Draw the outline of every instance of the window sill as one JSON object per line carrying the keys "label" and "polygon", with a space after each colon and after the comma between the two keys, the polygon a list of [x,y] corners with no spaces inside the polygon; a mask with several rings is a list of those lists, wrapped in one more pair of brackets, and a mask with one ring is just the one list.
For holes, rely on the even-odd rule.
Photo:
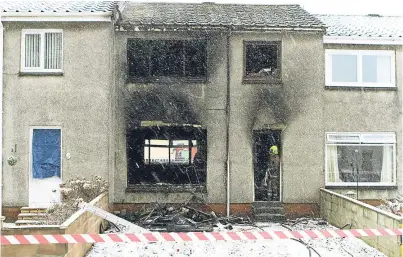
{"label": "window sill", "polygon": [[204,77],[187,78],[185,77],[181,78],[179,77],[158,77],[154,78],[129,78],[126,83],[206,83],[208,78]]}
{"label": "window sill", "polygon": [[[396,185],[359,185],[358,188],[361,189],[366,189],[379,190],[398,189],[398,186]],[[328,185],[324,187],[327,189],[356,189],[357,187],[358,186],[348,185]]]}
{"label": "window sill", "polygon": [[143,185],[137,184],[139,185],[128,185],[125,191],[128,193],[141,192],[149,192],[158,193],[156,192],[165,193],[181,193],[192,192],[196,193],[198,192],[207,193],[205,185],[185,185],[163,184],[153,184]]}
{"label": "window sill", "polygon": [[38,71],[21,71],[20,73],[19,71],[19,76],[63,76],[64,74],[64,72],[62,71],[58,72],[54,72]]}
{"label": "window sill", "polygon": [[243,77],[243,84],[282,84],[282,80],[281,79],[273,78],[255,77]]}
{"label": "window sill", "polygon": [[325,89],[330,90],[345,90],[368,91],[378,91],[382,90],[387,91],[397,91],[397,87],[375,87],[357,86],[326,86],[325,84]]}

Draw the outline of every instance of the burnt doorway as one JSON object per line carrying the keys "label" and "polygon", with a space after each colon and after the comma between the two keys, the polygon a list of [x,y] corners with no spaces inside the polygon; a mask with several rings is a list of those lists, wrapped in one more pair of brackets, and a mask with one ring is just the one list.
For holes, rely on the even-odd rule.
{"label": "burnt doorway", "polygon": [[253,130],[254,156],[254,173],[255,195],[255,201],[280,201],[280,195],[281,177],[280,171],[281,135],[281,131],[265,129],[263,130]]}

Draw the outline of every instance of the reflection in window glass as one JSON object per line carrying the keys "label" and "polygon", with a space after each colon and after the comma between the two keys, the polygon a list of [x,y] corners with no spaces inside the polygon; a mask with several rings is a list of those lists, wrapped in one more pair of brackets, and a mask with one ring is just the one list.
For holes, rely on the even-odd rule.
{"label": "reflection in window glass", "polygon": [[362,64],[363,82],[369,82],[390,83],[391,81],[391,56],[363,55],[362,58]]}
{"label": "reflection in window glass", "polygon": [[393,182],[394,162],[394,149],[392,145],[362,145],[327,145],[327,152],[328,182],[374,182],[391,183]]}
{"label": "reflection in window glass", "polygon": [[332,81],[335,82],[357,82],[357,56],[353,55],[333,55],[332,58]]}

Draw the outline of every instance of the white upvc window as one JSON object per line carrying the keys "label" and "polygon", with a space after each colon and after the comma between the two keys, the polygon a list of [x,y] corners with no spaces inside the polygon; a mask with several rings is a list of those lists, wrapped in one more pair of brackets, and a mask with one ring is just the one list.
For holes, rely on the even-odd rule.
{"label": "white upvc window", "polygon": [[395,51],[391,50],[340,50],[328,49],[326,52],[326,86],[360,87],[395,87]]}
{"label": "white upvc window", "polygon": [[326,186],[396,186],[396,138],[395,133],[346,133],[326,133],[325,163],[326,177]]}
{"label": "white upvc window", "polygon": [[48,29],[29,29],[25,30],[22,30],[21,51],[21,72],[62,72],[63,58],[63,30],[57,29],[50,30]]}

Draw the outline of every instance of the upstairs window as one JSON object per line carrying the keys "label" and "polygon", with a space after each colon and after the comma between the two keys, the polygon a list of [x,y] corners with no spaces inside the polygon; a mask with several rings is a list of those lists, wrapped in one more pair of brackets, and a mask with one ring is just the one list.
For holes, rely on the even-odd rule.
{"label": "upstairs window", "polygon": [[166,77],[172,78],[173,77],[193,79],[205,79],[206,75],[206,62],[207,58],[206,49],[206,41],[202,40],[154,40],[130,39],[128,42],[128,51],[127,55],[128,61],[128,67],[129,77],[131,81],[154,79],[160,79]]}
{"label": "upstairs window", "polygon": [[394,51],[385,50],[374,50],[370,51],[362,50],[326,50],[326,86],[366,87],[395,87],[395,55]]}
{"label": "upstairs window", "polygon": [[281,76],[280,61],[280,42],[245,42],[244,45],[245,62],[244,75],[244,80],[265,80],[263,81],[272,80],[280,80]]}
{"label": "upstairs window", "polygon": [[62,65],[63,41],[62,30],[40,30],[35,29],[31,30],[22,30],[21,69],[22,72],[62,72]]}
{"label": "upstairs window", "polygon": [[392,186],[396,184],[396,138],[394,133],[328,133],[326,143],[326,186],[358,186],[386,186]]}

